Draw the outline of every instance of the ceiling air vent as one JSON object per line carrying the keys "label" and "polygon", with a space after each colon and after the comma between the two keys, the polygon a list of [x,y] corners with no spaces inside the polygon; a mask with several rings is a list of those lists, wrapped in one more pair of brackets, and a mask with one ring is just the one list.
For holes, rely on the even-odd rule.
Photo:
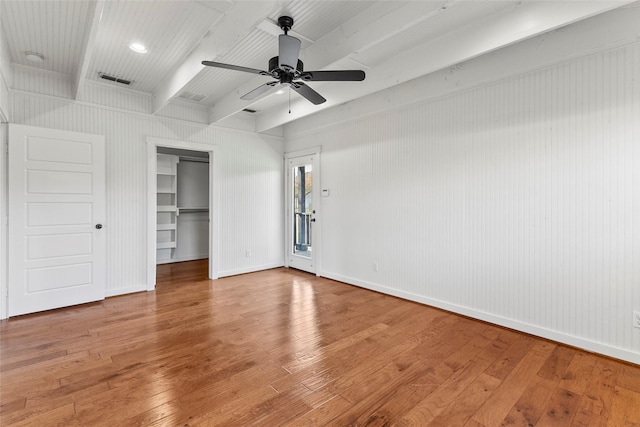
{"label": "ceiling air vent", "polygon": [[207,95],[203,94],[194,93],[187,91],[183,91],[179,96],[179,98],[193,101],[198,102],[202,101],[203,99],[207,97]]}
{"label": "ceiling air vent", "polygon": [[102,72],[98,72],[99,77],[106,80],[126,85],[131,85],[132,81],[119,78],[115,77]]}

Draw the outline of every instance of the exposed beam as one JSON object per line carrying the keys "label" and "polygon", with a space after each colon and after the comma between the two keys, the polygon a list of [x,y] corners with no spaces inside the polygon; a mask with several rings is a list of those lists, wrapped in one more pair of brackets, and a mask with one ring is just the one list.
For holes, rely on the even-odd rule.
{"label": "exposed beam", "polygon": [[182,64],[158,86],[153,95],[153,114],[157,113],[161,109],[175,96],[195,77],[205,68],[200,62],[204,60],[212,60],[224,53],[256,27],[256,25],[272,12],[277,5],[277,1],[236,1],[225,14],[221,14],[211,28],[209,32],[195,49],[190,53]]}
{"label": "exposed beam", "polygon": [[[457,2],[457,0],[443,2],[421,1],[397,2],[378,2],[321,38],[308,48],[301,51],[301,57],[307,70],[318,70],[324,68],[337,61],[346,57],[354,52],[368,48],[423,22],[435,14],[444,12],[445,5]],[[211,122],[214,123],[224,119],[246,108],[250,108],[258,99],[252,103],[239,99],[239,97],[270,80],[264,77],[257,77],[237,88],[219,100],[211,110]]]}
{"label": "exposed beam", "polygon": [[84,82],[88,70],[95,45],[95,40],[104,7],[104,0],[98,0],[96,1],[92,1],[89,7],[88,15],[91,19],[89,25],[90,25],[85,37],[83,51],[77,68],[74,82],[73,93],[74,99],[78,99],[79,92]]}
{"label": "exposed beam", "polygon": [[528,1],[482,20],[470,24],[436,39],[428,41],[409,50],[402,52],[375,66],[367,72],[367,79],[363,82],[346,85],[338,83],[323,88],[322,94],[329,100],[325,103],[317,106],[311,106],[303,100],[299,99],[292,104],[290,115],[285,108],[269,110],[256,118],[256,131],[261,132],[273,128],[333,106],[341,104],[366,95],[465,61],[537,35],[610,10],[632,2],[627,0],[614,1],[584,1],[550,2]]}
{"label": "exposed beam", "polygon": [[384,91],[380,91],[289,123],[285,127],[285,138],[300,136],[316,129],[406,105],[411,105],[446,96],[452,93],[508,78],[548,66],[583,57],[599,52],[639,42],[640,38],[640,30],[636,24],[640,18],[640,8],[615,10],[572,25],[561,31],[554,31],[539,35],[515,45],[500,49],[454,67],[450,67],[406,82]]}

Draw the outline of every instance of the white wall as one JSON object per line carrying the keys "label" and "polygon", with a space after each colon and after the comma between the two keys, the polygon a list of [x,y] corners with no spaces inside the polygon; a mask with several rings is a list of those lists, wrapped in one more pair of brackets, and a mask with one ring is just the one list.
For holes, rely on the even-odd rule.
{"label": "white wall", "polygon": [[[13,123],[54,128],[105,135],[107,172],[107,221],[104,227],[108,234],[107,263],[107,295],[113,295],[146,289],[146,136],[217,145],[219,154],[220,236],[219,276],[283,265],[282,188],[282,138],[258,135],[250,132],[206,126],[180,120],[160,118],[141,113],[43,95],[28,93],[19,87],[13,96]],[[28,73],[21,73],[20,81],[28,81]],[[55,92],[55,87],[41,86]],[[250,250],[251,257],[244,256]]]}
{"label": "white wall", "polygon": [[6,243],[7,229],[5,224],[6,214],[6,182],[7,174],[5,148],[7,141],[7,134],[8,130],[6,123],[11,116],[11,108],[9,91],[12,81],[12,73],[10,65],[10,57],[3,28],[0,28],[0,319],[6,318],[6,294],[5,290],[7,278],[6,263]]}
{"label": "white wall", "polygon": [[209,240],[207,235],[209,227],[209,213],[201,211],[192,211],[187,208],[196,208],[209,207],[209,163],[181,159],[177,167],[177,206],[181,209],[177,221],[177,245],[175,251],[175,259],[179,261],[207,258],[209,249]]}
{"label": "white wall", "polygon": [[8,173],[6,165],[7,158],[5,148],[8,141],[8,125],[5,123],[0,123],[0,319],[6,318],[7,314],[7,295],[6,291],[7,275],[7,240],[8,231],[6,223],[7,213],[7,207],[5,195],[7,194],[7,183]]}
{"label": "white wall", "polygon": [[[482,82],[468,90],[454,90],[455,70],[448,70],[341,107],[342,115],[355,117],[335,125],[326,120],[339,112],[327,112],[285,128],[287,151],[322,145],[322,189],[330,189],[330,196],[322,199],[323,235],[321,275],[443,308],[627,360],[640,364],[640,329],[632,328],[632,310],[640,310],[640,99],[640,45],[636,43],[493,82]],[[436,98],[359,117],[358,112],[381,100],[398,100],[412,88],[436,88],[441,84],[453,90]],[[474,59],[460,68],[483,68],[498,67],[500,57]],[[515,45],[510,52],[527,47]]]}

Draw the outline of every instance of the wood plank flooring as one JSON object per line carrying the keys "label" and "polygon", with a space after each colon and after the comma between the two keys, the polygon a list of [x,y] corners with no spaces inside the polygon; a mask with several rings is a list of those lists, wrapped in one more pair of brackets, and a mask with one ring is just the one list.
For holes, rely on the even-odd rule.
{"label": "wood plank flooring", "polygon": [[197,425],[270,426],[635,426],[640,425],[640,366],[627,364],[450,313],[285,268],[210,281],[206,279],[206,261],[160,265],[157,291],[112,298],[100,302],[0,321],[0,426],[193,426]]}

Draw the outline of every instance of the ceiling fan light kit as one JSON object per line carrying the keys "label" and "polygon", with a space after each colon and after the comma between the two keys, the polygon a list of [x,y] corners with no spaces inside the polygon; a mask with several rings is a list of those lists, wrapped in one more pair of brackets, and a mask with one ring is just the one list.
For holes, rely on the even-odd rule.
{"label": "ceiling fan light kit", "polygon": [[278,37],[279,55],[269,60],[268,71],[210,61],[202,61],[203,65],[219,68],[228,69],[272,77],[275,81],[269,82],[262,85],[242,96],[241,99],[252,100],[273,88],[278,84],[287,85],[309,101],[316,105],[324,103],[326,99],[302,81],[361,81],[365,79],[365,71],[357,70],[304,71],[303,63],[299,58],[301,42],[298,38],[288,35],[288,31],[293,27],[293,18],[286,16],[281,16],[278,20],[278,24],[284,33]]}

